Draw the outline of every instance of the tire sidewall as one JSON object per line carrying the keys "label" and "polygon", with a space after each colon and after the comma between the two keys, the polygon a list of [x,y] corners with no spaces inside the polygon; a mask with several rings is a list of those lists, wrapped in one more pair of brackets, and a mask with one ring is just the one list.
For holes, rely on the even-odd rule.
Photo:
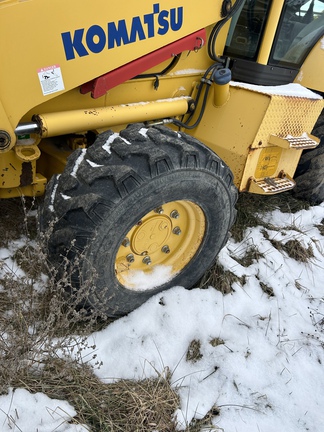
{"label": "tire sidewall", "polygon": [[[210,267],[219,251],[223,246],[233,219],[229,189],[223,180],[209,171],[187,169],[179,170],[154,178],[121,200],[107,218],[103,215],[103,219],[86,251],[86,257],[83,268],[83,277],[89,277],[89,272],[97,275],[95,282],[96,290],[90,298],[91,303],[107,304],[107,298],[112,309],[117,308],[114,304],[114,298],[118,299],[118,305],[123,298],[123,313],[133,310],[153,295],[173,286],[181,285],[188,286],[192,280],[192,271],[196,274],[196,281]],[[131,228],[146,214],[165,203],[180,200],[186,200],[197,204],[204,212],[206,224],[205,234],[197,252],[184,269],[177,274],[170,282],[158,286],[150,290],[140,291],[133,291],[120,284],[115,274],[115,258],[122,241]],[[114,314],[119,313],[115,309]]]}

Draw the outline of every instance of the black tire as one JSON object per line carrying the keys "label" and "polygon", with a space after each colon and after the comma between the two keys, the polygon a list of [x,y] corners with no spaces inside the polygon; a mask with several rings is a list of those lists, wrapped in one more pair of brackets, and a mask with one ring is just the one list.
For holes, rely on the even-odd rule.
{"label": "black tire", "polygon": [[301,158],[295,174],[296,187],[293,191],[294,197],[307,201],[311,204],[321,204],[324,200],[324,110],[320,116],[312,132],[313,134],[321,139],[319,146],[314,149],[304,151]]}
{"label": "black tire", "polygon": [[[92,146],[85,150],[77,150],[70,156],[64,173],[53,178],[49,183],[40,217],[42,231],[46,231],[47,227],[54,224],[54,228],[48,242],[48,253],[50,261],[57,267],[60,276],[63,255],[71,267],[71,283],[76,291],[89,276],[94,278],[93,289],[86,302],[91,309],[99,308],[108,316],[119,316],[130,312],[156,293],[177,285],[190,288],[213,263],[217,255],[226,242],[236,214],[235,205],[237,193],[230,170],[211,150],[195,139],[183,133],[177,133],[165,127],[154,127],[144,130],[142,124],[133,124],[118,134],[108,131],[100,135]],[[167,203],[180,201],[196,206],[203,211],[205,225],[204,232],[194,253],[187,264],[170,280],[156,283],[154,287],[139,291],[131,289],[121,283],[119,273],[115,271],[116,258],[126,234],[143,216]],[[102,146],[110,141],[110,154]],[[79,263],[72,270],[74,259]]]}

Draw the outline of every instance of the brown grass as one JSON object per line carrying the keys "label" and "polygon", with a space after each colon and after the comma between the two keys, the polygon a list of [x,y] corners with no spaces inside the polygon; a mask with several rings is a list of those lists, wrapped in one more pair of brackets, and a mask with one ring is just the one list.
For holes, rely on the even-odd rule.
{"label": "brown grass", "polygon": [[[178,393],[170,384],[170,376],[159,376],[141,381],[123,380],[108,384],[103,383],[96,377],[93,367],[88,366],[83,358],[84,349],[96,349],[87,345],[86,335],[107,325],[111,322],[100,315],[90,315],[81,310],[76,311],[74,302],[67,302],[62,284],[54,278],[55,269],[47,268],[48,278],[44,276],[45,255],[35,241],[36,225],[35,211],[30,215],[29,210],[34,209],[34,200],[0,201],[0,206],[4,214],[1,227],[5,231],[0,247],[8,247],[11,241],[23,238],[24,246],[17,248],[12,258],[25,274],[17,275],[7,264],[6,260],[1,261],[0,299],[0,394],[6,394],[9,387],[18,388],[25,388],[31,392],[42,392],[51,398],[66,400],[76,409],[77,415],[71,422],[87,425],[94,432],[142,432],[157,430],[161,432],[170,432],[177,431],[173,414],[180,406]],[[202,426],[211,423],[211,411],[202,420],[193,420],[186,428],[186,432],[199,432]],[[68,359],[70,352],[74,351],[75,359],[69,361],[58,357],[58,350],[66,353]],[[199,352],[194,350],[192,354],[199,357]],[[77,340],[73,334],[82,335]],[[98,362],[94,367],[101,367]]]}
{"label": "brown grass", "polygon": [[202,278],[199,283],[199,288],[207,288],[211,285],[223,294],[228,294],[234,291],[232,285],[236,282],[243,286],[245,283],[245,276],[239,277],[229,270],[225,270],[223,266],[217,261],[212,268],[206,272]]}

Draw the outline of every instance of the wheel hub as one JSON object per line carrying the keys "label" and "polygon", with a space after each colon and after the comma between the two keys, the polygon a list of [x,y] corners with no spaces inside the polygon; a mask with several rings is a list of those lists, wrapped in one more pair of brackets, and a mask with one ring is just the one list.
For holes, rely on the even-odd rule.
{"label": "wheel hub", "polygon": [[170,219],[166,216],[153,216],[144,222],[142,222],[138,228],[135,228],[132,240],[132,248],[135,254],[140,255],[146,255],[155,253],[157,250],[161,249],[167,240],[172,230],[172,224]]}
{"label": "wheel hub", "polygon": [[[133,226],[122,241],[116,256],[115,265],[116,276],[120,283],[130,289],[142,290],[134,280],[139,276],[158,278],[156,270],[163,268],[168,269],[168,276],[170,280],[185,267],[197,252],[202,242],[205,231],[205,217],[201,207],[189,201],[173,201],[155,209],[144,215],[138,223]],[[160,280],[152,280],[153,284],[161,285],[165,282]]]}

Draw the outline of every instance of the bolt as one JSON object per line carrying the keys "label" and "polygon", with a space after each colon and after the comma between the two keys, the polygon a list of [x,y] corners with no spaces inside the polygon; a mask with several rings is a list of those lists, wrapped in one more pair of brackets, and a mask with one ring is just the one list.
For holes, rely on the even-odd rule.
{"label": "bolt", "polygon": [[126,258],[129,263],[133,263],[135,260],[134,255],[132,254],[128,254],[126,257]]}
{"label": "bolt", "polygon": [[161,206],[159,207],[154,210],[156,212],[154,213],[163,214],[164,212],[164,211],[162,207]]}
{"label": "bolt", "polygon": [[182,232],[180,228],[181,227],[176,226],[173,230],[172,232],[176,235],[180,235]]}
{"label": "bolt", "polygon": [[144,264],[149,265],[151,264],[151,258],[149,256],[145,256],[142,261]]}
{"label": "bolt", "polygon": [[128,238],[127,237],[123,240],[122,245],[125,247],[129,247],[130,246],[130,242]]}
{"label": "bolt", "polygon": [[178,219],[180,216],[177,210],[173,210],[170,214],[171,218]]}
{"label": "bolt", "polygon": [[167,254],[170,253],[170,250],[168,245],[164,245],[161,250],[162,252]]}

